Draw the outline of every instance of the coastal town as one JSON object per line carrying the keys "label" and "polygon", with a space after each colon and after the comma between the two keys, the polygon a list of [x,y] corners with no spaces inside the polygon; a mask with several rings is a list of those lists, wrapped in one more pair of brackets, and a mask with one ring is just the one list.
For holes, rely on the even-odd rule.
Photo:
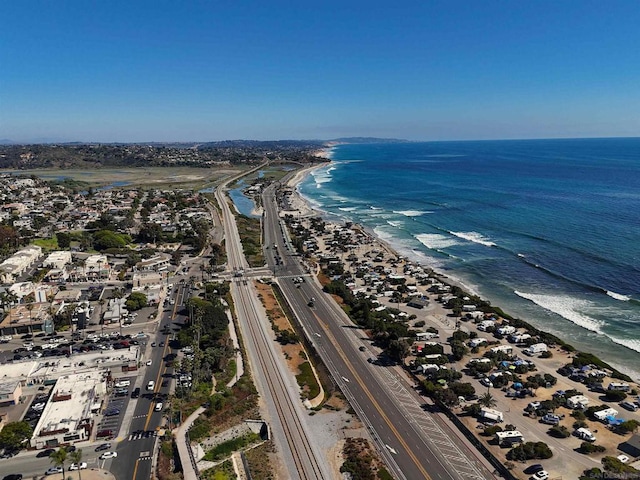
{"label": "coastal town", "polygon": [[[228,223],[210,190],[116,183],[97,187],[67,180],[46,181],[34,175],[0,175],[0,297],[3,315],[0,325],[0,414],[1,470],[15,480],[23,473],[9,473],[13,466],[35,461],[39,470],[24,474],[35,477],[81,471],[86,479],[95,471],[103,478],[130,478],[131,472],[113,460],[124,456],[152,478],[278,478],[275,466],[260,474],[257,465],[282,462],[271,452],[246,462],[240,457],[273,448],[254,389],[242,359],[253,361],[235,331],[247,334],[230,310],[232,284],[259,285],[264,308],[269,290],[288,299],[288,289],[306,300],[290,321],[321,311],[321,302],[336,302],[351,323],[343,335],[358,349],[351,361],[383,386],[390,375],[399,382],[391,397],[414,423],[417,436],[426,435],[436,421],[440,435],[476,453],[472,478],[635,478],[640,464],[640,401],[638,384],[605,362],[491,306],[441,273],[401,256],[358,224],[330,221],[311,209],[295,188],[308,169],[290,176],[290,164],[279,172],[276,180],[265,180],[263,167],[233,173],[248,176],[244,191],[253,200],[258,228],[269,188],[275,188],[283,241],[264,241],[262,263],[242,269],[229,265]],[[303,339],[307,330],[301,322],[284,335],[280,329],[270,332],[292,379],[301,376],[300,362],[292,362],[285,345],[299,343],[313,364],[311,380],[297,381],[300,411],[313,412],[314,431],[332,470],[332,478],[360,478],[353,468],[375,471],[345,447],[355,441],[367,444],[378,476],[384,470],[384,451],[397,449],[376,439],[375,429],[348,412],[337,413],[335,403],[355,387],[345,374],[336,377],[317,352],[320,332]],[[285,256],[303,266],[305,273],[291,274],[284,266]],[[248,405],[231,415],[228,408],[235,403]],[[312,285],[323,291],[310,297],[305,293]],[[312,383],[317,381],[319,394],[308,395]],[[249,234],[241,231],[246,255]],[[223,444],[228,454],[211,453]],[[218,411],[228,417],[209,421]],[[181,429],[189,424],[191,441]],[[125,444],[144,445],[133,452]],[[178,459],[182,469],[168,467]]]}

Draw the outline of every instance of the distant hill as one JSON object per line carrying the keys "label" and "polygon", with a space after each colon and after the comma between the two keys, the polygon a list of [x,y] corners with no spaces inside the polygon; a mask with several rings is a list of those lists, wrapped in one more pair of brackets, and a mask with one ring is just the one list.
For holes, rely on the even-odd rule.
{"label": "distant hill", "polygon": [[344,143],[356,144],[375,143],[406,143],[410,140],[390,138],[366,137],[344,137],[342,138],[337,138],[329,141],[333,142]]}

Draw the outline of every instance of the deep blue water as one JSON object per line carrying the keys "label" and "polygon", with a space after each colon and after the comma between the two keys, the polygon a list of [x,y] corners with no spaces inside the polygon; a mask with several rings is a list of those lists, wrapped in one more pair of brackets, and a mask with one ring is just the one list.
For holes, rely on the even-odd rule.
{"label": "deep blue water", "polygon": [[331,166],[314,171],[299,187],[302,194],[323,211],[366,226],[404,255],[456,278],[494,304],[632,371],[640,371],[640,282],[640,138],[626,139],[582,139],[345,145],[334,147]]}

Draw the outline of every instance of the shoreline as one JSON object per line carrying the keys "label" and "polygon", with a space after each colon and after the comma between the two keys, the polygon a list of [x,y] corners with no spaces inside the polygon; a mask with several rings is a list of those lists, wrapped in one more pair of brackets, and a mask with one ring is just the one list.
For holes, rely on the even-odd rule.
{"label": "shoreline", "polygon": [[[351,222],[369,236],[375,243],[392,255],[408,260],[422,267],[430,269],[443,282],[452,286],[456,286],[468,293],[485,300],[485,296],[481,295],[476,289],[466,284],[463,280],[456,277],[449,272],[444,272],[426,262],[417,255],[413,257],[397,249],[388,241],[380,237],[373,229],[355,222]],[[347,220],[339,215],[331,212],[327,212],[314,206],[312,201],[303,195],[299,190],[299,186],[315,168],[327,167],[327,163],[300,170],[286,184],[293,190],[291,205],[293,209],[299,211],[301,216],[318,216],[324,219],[329,223],[340,223],[344,224]],[[631,377],[634,382],[640,382],[640,371],[612,359],[607,358],[606,352],[601,352],[596,355],[617,370]],[[572,346],[578,351],[589,353],[593,351],[592,346],[585,345],[580,342],[577,347],[574,342],[568,342],[562,335],[554,334],[561,341]],[[501,306],[492,304],[493,307],[502,311],[507,315],[524,322],[541,331],[547,332],[543,325],[537,326],[529,320],[510,314],[507,310],[503,310]],[[638,352],[625,346],[612,342],[616,345],[637,354]]]}

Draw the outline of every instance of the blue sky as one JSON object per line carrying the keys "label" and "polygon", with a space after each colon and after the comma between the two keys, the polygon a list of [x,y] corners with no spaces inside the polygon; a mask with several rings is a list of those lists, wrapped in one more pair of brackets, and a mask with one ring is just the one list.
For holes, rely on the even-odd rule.
{"label": "blue sky", "polygon": [[18,141],[197,141],[231,139],[327,139],[342,136],[380,136],[422,140],[626,136],[640,136],[640,4],[636,1],[457,1],[453,0],[392,2],[366,1],[312,2],[258,1],[104,1],[3,1],[0,8],[0,138]]}

